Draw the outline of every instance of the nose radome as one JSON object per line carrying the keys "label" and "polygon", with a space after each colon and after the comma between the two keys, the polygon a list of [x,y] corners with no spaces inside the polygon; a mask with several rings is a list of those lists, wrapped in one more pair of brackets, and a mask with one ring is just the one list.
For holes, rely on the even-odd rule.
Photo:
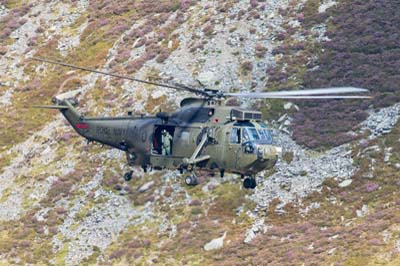
{"label": "nose radome", "polygon": [[261,148],[262,152],[261,155],[260,153],[262,159],[272,159],[272,157],[279,156],[283,155],[282,154],[282,147],[280,147],[268,145],[269,146],[264,146]]}

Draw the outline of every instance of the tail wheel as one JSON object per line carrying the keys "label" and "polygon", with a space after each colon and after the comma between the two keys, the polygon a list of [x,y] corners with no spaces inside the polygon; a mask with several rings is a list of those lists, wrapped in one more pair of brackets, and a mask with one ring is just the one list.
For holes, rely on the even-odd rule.
{"label": "tail wheel", "polygon": [[190,186],[194,186],[198,184],[196,176],[192,175],[188,175],[187,177],[186,175],[185,181],[186,185]]}
{"label": "tail wheel", "polygon": [[130,181],[132,178],[133,171],[131,171],[124,174],[124,180],[126,181]]}

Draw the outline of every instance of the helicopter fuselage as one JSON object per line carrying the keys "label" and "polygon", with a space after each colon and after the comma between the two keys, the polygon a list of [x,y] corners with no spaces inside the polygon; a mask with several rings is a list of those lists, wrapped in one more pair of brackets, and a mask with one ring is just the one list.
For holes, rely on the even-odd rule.
{"label": "helicopter fuselage", "polygon": [[[61,111],[77,132],[88,140],[98,142],[125,151],[129,166],[139,165],[145,169],[149,166],[156,169],[188,169],[199,168],[207,170],[218,170],[252,176],[263,170],[271,168],[275,165],[280,149],[274,145],[267,129],[261,121],[261,113],[235,107],[221,106],[197,101],[185,103],[179,111],[171,114],[160,113],[154,117],[135,117],[130,115],[122,117],[103,117],[89,118],[78,115],[70,102],[62,100],[61,104],[69,107]],[[162,152],[163,145],[162,140],[163,131],[171,136],[171,144],[167,155]]]}

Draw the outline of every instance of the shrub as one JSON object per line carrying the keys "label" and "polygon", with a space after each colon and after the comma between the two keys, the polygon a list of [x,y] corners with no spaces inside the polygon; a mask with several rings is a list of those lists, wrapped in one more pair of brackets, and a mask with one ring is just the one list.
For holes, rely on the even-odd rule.
{"label": "shrub", "polygon": [[[332,18],[331,24],[328,24],[327,34],[331,41],[321,43],[321,47],[324,51],[316,62],[311,63],[307,68],[320,67],[316,70],[307,72],[303,77],[303,86],[307,88],[313,88],[333,86],[353,86],[366,88],[371,90],[375,98],[371,101],[361,101],[299,102],[300,111],[306,118],[306,127],[303,120],[299,121],[295,118],[292,123],[296,141],[307,146],[322,147],[335,146],[353,139],[344,132],[356,129],[359,123],[367,117],[366,110],[371,103],[376,107],[382,107],[390,105],[400,100],[400,94],[399,87],[393,84],[400,84],[400,41],[398,29],[392,25],[400,24],[400,18],[394,14],[400,13],[400,7],[389,0],[385,0],[378,3],[371,0],[363,1],[357,0],[352,2],[343,2],[334,9],[328,9],[326,13]],[[303,10],[305,25],[310,28],[325,18],[317,13],[319,1],[308,1]],[[274,52],[283,53],[305,48],[303,47],[287,47],[288,51],[278,50]],[[326,115],[317,115],[322,109]],[[318,136],[316,132],[324,134]]]}
{"label": "shrub", "polygon": [[157,64],[158,63],[162,63],[163,62],[168,58],[170,54],[168,50],[165,49],[161,51],[159,55],[156,59]]}
{"label": "shrub", "polygon": [[243,61],[241,64],[241,69],[245,71],[245,72],[250,71],[254,70],[253,69],[253,63],[250,61]]}
{"label": "shrub", "polygon": [[375,183],[370,182],[368,183],[364,186],[364,190],[368,193],[370,193],[376,191],[379,187],[379,185]]}
{"label": "shrub", "polygon": [[203,31],[203,32],[206,36],[210,36],[212,35],[214,30],[214,26],[212,24],[208,24],[208,25],[204,27],[202,31]]}
{"label": "shrub", "polygon": [[6,54],[8,50],[6,46],[0,46],[0,55],[5,55]]}
{"label": "shrub", "polygon": [[267,50],[267,48],[262,45],[258,43],[257,43],[255,47],[255,52],[257,57],[263,57],[265,54]]}

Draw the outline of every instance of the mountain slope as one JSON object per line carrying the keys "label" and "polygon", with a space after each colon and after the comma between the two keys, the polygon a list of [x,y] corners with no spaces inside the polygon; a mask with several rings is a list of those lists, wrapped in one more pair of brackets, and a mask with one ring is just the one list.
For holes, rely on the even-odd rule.
{"label": "mountain slope", "polygon": [[[400,157],[397,97],[384,94],[398,91],[396,85],[399,58],[388,37],[399,33],[386,21],[397,8],[390,0],[376,10],[372,1],[293,1],[285,0],[263,1],[185,1],[85,1],[5,1],[0,1],[0,175],[0,260],[3,265],[63,265],[278,265],[355,265],[398,264],[400,250],[398,196]],[[78,136],[57,112],[31,109],[32,105],[49,103],[52,96],[79,88],[79,111],[89,115],[120,115],[127,112],[152,114],[160,109],[168,111],[175,109],[187,94],[31,61],[30,56],[60,59],[68,63],[164,82],[176,82],[197,86],[199,81],[206,86],[227,91],[261,91],[302,86],[348,85],[367,86],[377,96],[374,111],[368,103],[355,102],[349,105],[336,102],[286,104],[280,101],[244,102],[247,106],[260,106],[275,129],[276,141],[284,147],[285,152],[274,172],[261,173],[256,191],[243,190],[238,176],[229,175],[223,179],[201,174],[199,186],[187,188],[176,172],[160,171],[145,173],[139,168],[134,169],[134,179],[128,183],[123,182],[122,174],[125,170],[125,156],[120,152],[86,142]],[[351,72],[357,39],[363,32],[349,32],[342,22],[358,27],[363,9],[367,10],[370,18],[365,36],[377,35],[382,54],[391,53],[390,60],[384,57],[361,75]],[[391,65],[381,69],[376,83],[369,81],[369,72],[381,68],[379,62]],[[333,59],[340,45],[354,47],[343,53],[343,61]],[[205,244],[222,242],[223,249],[206,251]],[[381,34],[376,26],[383,18],[388,29]],[[355,21],[341,20],[352,11],[358,14]],[[384,79],[391,81],[390,85],[381,87]],[[371,39],[370,55],[375,48]],[[295,144],[290,134],[302,145]],[[342,118],[343,112],[350,121]]]}

